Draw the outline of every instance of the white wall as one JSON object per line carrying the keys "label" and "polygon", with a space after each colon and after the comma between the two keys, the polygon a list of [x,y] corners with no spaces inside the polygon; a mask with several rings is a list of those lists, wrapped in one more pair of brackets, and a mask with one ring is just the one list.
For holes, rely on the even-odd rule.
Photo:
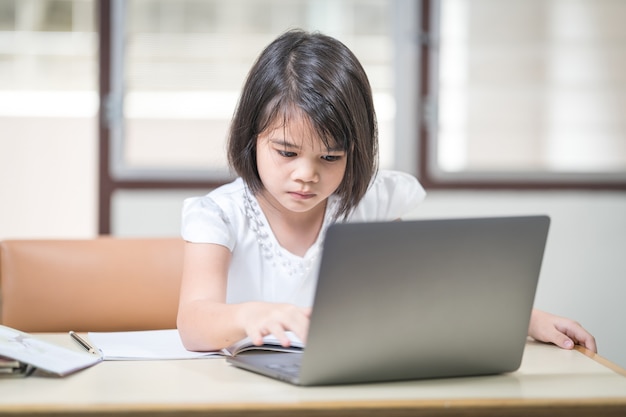
{"label": "white wall", "polygon": [[96,123],[95,118],[28,117],[0,117],[0,239],[38,237],[93,237],[97,232],[98,195]]}

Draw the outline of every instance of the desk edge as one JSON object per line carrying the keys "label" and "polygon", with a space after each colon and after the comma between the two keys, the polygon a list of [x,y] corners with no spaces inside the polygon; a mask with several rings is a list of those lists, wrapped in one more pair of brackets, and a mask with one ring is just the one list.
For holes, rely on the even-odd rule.
{"label": "desk edge", "polygon": [[574,349],[604,366],[621,375],[626,377],[626,369],[623,368],[607,359],[588,349],[579,345],[575,345]]}

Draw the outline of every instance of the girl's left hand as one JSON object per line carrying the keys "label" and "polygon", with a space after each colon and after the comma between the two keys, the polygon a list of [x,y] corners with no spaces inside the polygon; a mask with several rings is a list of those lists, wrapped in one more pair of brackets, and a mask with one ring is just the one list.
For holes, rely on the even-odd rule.
{"label": "girl's left hand", "polygon": [[564,349],[572,349],[576,343],[581,345],[593,352],[597,354],[597,348],[595,338],[577,322],[573,320],[548,313],[537,309],[533,309],[530,322],[528,334],[537,341],[552,343]]}

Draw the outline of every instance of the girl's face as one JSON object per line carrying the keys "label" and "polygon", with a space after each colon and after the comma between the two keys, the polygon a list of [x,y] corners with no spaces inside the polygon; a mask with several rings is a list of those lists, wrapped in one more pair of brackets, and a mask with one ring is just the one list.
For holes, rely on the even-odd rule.
{"label": "girl's face", "polygon": [[258,135],[256,151],[258,172],[264,187],[262,196],[277,203],[282,207],[294,213],[304,213],[316,208],[335,192],[341,183],[346,169],[346,152],[342,149],[327,149],[305,118],[296,116],[289,118],[287,124],[271,127]]}

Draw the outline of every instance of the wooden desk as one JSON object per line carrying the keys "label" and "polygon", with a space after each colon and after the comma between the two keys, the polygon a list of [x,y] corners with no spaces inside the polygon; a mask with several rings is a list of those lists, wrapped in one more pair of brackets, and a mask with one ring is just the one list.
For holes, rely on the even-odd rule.
{"label": "wooden desk", "polygon": [[[0,415],[33,416],[49,415],[96,416],[120,415],[197,416],[352,416],[375,415],[384,417],[403,416],[483,416],[487,415],[540,416],[626,416],[626,371],[595,355],[586,356],[583,350],[565,351],[552,346],[528,342],[520,371],[506,375],[324,387],[296,387],[232,367],[220,358],[178,361],[104,362],[64,378],[43,377],[34,375],[27,378],[0,380]],[[78,349],[67,334],[41,335],[48,340]]]}

